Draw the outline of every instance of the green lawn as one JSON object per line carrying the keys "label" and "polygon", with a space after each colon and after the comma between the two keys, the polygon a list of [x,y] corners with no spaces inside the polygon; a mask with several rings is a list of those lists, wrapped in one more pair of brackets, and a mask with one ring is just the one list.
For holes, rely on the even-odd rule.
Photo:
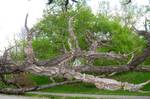
{"label": "green lawn", "polygon": [[[30,96],[38,98],[37,97],[39,98],[37,99],[97,99],[97,98],[83,97],[70,97],[62,96],[58,96],[44,95],[40,95],[30,94],[26,94],[26,96]],[[101,97],[101,99],[102,99],[102,98]],[[107,97],[107,99],[108,99],[108,98]],[[109,99],[110,99],[110,98],[109,97]]]}
{"label": "green lawn", "polygon": [[146,95],[150,96],[150,93],[133,92],[123,91],[122,90],[114,91],[103,90],[97,89],[94,85],[82,83],[78,83],[80,84],[74,84],[59,86],[52,88],[43,90],[41,91],[46,92],[61,93],[81,93],[85,94],[83,93],[88,94],[100,94],[105,95],[103,94],[108,95]]}

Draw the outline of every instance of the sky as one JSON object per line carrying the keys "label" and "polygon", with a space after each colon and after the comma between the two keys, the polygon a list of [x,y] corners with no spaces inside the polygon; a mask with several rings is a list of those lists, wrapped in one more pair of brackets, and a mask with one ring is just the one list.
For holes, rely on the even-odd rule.
{"label": "sky", "polygon": [[[32,27],[42,16],[43,9],[47,6],[46,5],[47,0],[1,0],[0,5],[0,50],[2,50],[10,44],[8,43],[12,43],[14,39],[14,37],[17,37],[17,35],[21,30],[24,26],[24,22],[26,14],[29,13],[28,24],[29,27]],[[88,4],[90,5],[93,10],[93,12],[96,12],[98,9],[98,2],[103,0],[89,0]],[[110,2],[112,7],[118,6],[119,0],[108,0],[114,2]],[[143,5],[148,3],[147,0],[135,0],[138,4],[142,4]]]}
{"label": "sky", "polygon": [[45,0],[30,0],[32,1],[24,0],[1,0],[0,5],[0,49],[2,49],[6,46],[8,46],[8,43],[11,43],[13,39],[16,35],[24,26],[24,22],[26,14],[29,13],[28,24],[29,28],[30,27],[42,16],[42,12],[45,6]]}

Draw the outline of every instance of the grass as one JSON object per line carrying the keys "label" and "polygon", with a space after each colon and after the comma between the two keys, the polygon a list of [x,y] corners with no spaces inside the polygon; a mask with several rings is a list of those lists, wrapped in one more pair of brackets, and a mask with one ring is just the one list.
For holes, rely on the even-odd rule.
{"label": "grass", "polygon": [[[137,84],[145,82],[149,80],[150,80],[150,73],[148,72],[129,72],[125,73],[119,74],[113,77],[112,78],[117,80],[131,83]],[[145,85],[143,89],[141,90],[150,91],[150,83],[146,85]]]}
{"label": "grass", "polygon": [[150,96],[150,93],[133,92],[123,91],[124,90],[113,91],[103,90],[97,89],[94,85],[82,83],[78,83],[80,84],[75,84],[67,85],[59,86],[52,88],[43,90],[41,91],[46,92],[61,93],[75,93],[90,94],[94,94],[109,95],[137,95],[142,96],[140,95],[144,96],[142,95],[146,96]]}
{"label": "grass", "polygon": [[[58,96],[44,95],[40,95],[30,94],[26,94],[26,96],[38,97],[40,99],[97,99],[97,98],[83,97],[70,97],[66,96],[68,97],[64,96]],[[101,97],[101,99],[102,99],[102,98]],[[108,98],[107,97],[107,99],[108,99]],[[109,99],[110,99],[110,98],[109,97]]]}

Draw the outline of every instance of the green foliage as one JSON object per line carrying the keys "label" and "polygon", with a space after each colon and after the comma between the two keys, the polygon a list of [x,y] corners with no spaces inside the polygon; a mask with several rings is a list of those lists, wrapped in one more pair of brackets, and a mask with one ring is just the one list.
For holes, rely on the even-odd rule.
{"label": "green foliage", "polygon": [[26,42],[23,40],[18,40],[16,43],[17,46],[12,49],[11,52],[11,58],[15,61],[19,61],[17,60],[21,61],[19,62],[24,61],[25,57],[24,49],[26,45]]}
{"label": "green foliage", "polygon": [[150,58],[148,58],[141,64],[144,65],[149,66],[150,62]]}
{"label": "green foliage", "polygon": [[137,50],[137,52],[141,52],[141,49],[142,51],[144,47],[146,42],[143,38],[139,38],[139,36],[138,36],[127,27],[121,25],[119,21],[112,19],[108,19],[108,18],[101,15],[99,15],[97,19],[95,27],[95,31],[99,32],[99,31],[104,34],[109,33],[111,36],[111,42],[107,44],[110,46],[108,47],[99,48],[100,51],[113,51],[119,53],[130,53],[132,51]]}
{"label": "green foliage", "polygon": [[87,47],[86,36],[87,35],[85,35],[87,31],[88,30],[92,30],[96,17],[92,12],[90,8],[88,7],[83,7],[78,11],[76,12],[77,14],[75,18],[74,19],[74,30],[76,34],[76,35],[78,38],[79,44],[82,49],[87,49],[88,45]]}
{"label": "green foliage", "polygon": [[95,59],[93,63],[94,66],[113,66],[120,65],[124,63],[124,64],[126,63],[118,60],[114,61],[115,60],[102,59]]}
{"label": "green foliage", "polygon": [[11,56],[14,61],[17,60],[23,61],[25,57],[23,56],[25,56],[23,51],[16,51],[18,52],[12,51],[11,54]]}
{"label": "green foliage", "polygon": [[80,47],[84,49],[88,47],[87,46],[85,39],[85,31],[86,33],[87,29],[91,29],[93,25],[93,20],[94,22],[95,17],[92,12],[90,8],[86,6],[80,8],[78,8],[74,10],[71,10],[65,13],[59,12],[58,10],[58,14],[51,14],[48,10],[43,16],[44,18],[35,26],[40,32],[38,36],[44,35],[44,36],[48,37],[52,44],[57,46],[58,48],[62,48],[64,45],[67,49],[68,47],[68,17],[73,16],[75,16],[74,20],[74,24],[73,25],[75,34],[78,36],[79,43]]}
{"label": "green foliage", "polygon": [[38,38],[32,41],[34,42],[32,43],[34,51],[35,51],[35,54],[38,59],[44,59],[51,58],[57,56],[58,53],[59,55],[59,52],[57,46],[51,44],[49,38]]}
{"label": "green foliage", "polygon": [[32,78],[32,81],[36,83],[36,85],[38,85],[49,84],[51,82],[49,78],[50,77],[45,76],[41,76],[30,74],[28,74],[28,76],[31,80]]}
{"label": "green foliage", "polygon": [[[74,32],[79,42],[79,47],[80,45],[81,49],[86,50],[88,49],[89,45],[86,40],[86,34],[87,30],[91,31],[94,35],[98,35],[97,38],[102,35],[106,36],[108,33],[110,36],[110,42],[109,42],[105,44],[109,46],[104,46],[97,49],[97,51],[108,52],[112,51],[117,53],[126,54],[130,54],[131,52],[140,53],[143,49],[145,47],[146,41],[138,36],[127,27],[122,25],[121,24],[118,19],[113,19],[108,17],[101,14],[97,15],[94,15],[89,7],[85,5],[81,6],[78,6],[74,9],[72,9],[65,13],[61,12],[60,13],[60,9],[55,11],[59,13],[54,14],[47,10],[43,16],[43,19],[34,27],[40,31],[37,36],[37,39],[34,40],[33,43],[34,50],[36,51],[36,55],[41,59],[43,59],[54,56],[60,54],[58,49],[63,49],[69,50],[68,47],[68,34],[69,36],[68,29],[68,17],[73,16],[74,16],[74,23],[73,21]],[[119,62],[117,61],[115,62],[107,60],[99,59],[99,63],[98,60],[95,61],[96,65],[122,64],[123,63],[124,64],[125,62]]]}
{"label": "green foliage", "polygon": [[113,31],[112,38],[112,45],[113,45],[111,49],[115,51],[116,52],[125,53],[129,53],[133,51],[137,50],[137,52],[141,52],[141,49],[142,51],[145,45],[145,41],[144,40],[139,38],[140,37],[136,35],[132,32],[126,27],[124,27],[117,30],[120,32],[117,32]]}

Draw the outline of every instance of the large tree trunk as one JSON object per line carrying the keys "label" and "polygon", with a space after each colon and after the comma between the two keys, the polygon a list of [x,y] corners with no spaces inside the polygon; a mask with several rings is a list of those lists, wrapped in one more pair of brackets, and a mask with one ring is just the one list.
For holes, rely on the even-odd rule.
{"label": "large tree trunk", "polygon": [[31,71],[30,72],[38,75],[53,76],[63,76],[64,78],[73,79],[73,78],[81,81],[94,84],[97,88],[101,89],[110,90],[119,90],[121,89],[131,91],[139,91],[145,84],[149,83],[149,81],[145,83],[141,84],[133,84],[125,82],[122,82],[111,79],[104,78],[100,78],[97,76],[95,76],[87,74],[83,74],[79,72],[74,71],[76,70],[69,69],[65,67],[38,67],[34,65],[31,65],[33,66],[29,66],[31,67],[27,69],[27,71]]}

